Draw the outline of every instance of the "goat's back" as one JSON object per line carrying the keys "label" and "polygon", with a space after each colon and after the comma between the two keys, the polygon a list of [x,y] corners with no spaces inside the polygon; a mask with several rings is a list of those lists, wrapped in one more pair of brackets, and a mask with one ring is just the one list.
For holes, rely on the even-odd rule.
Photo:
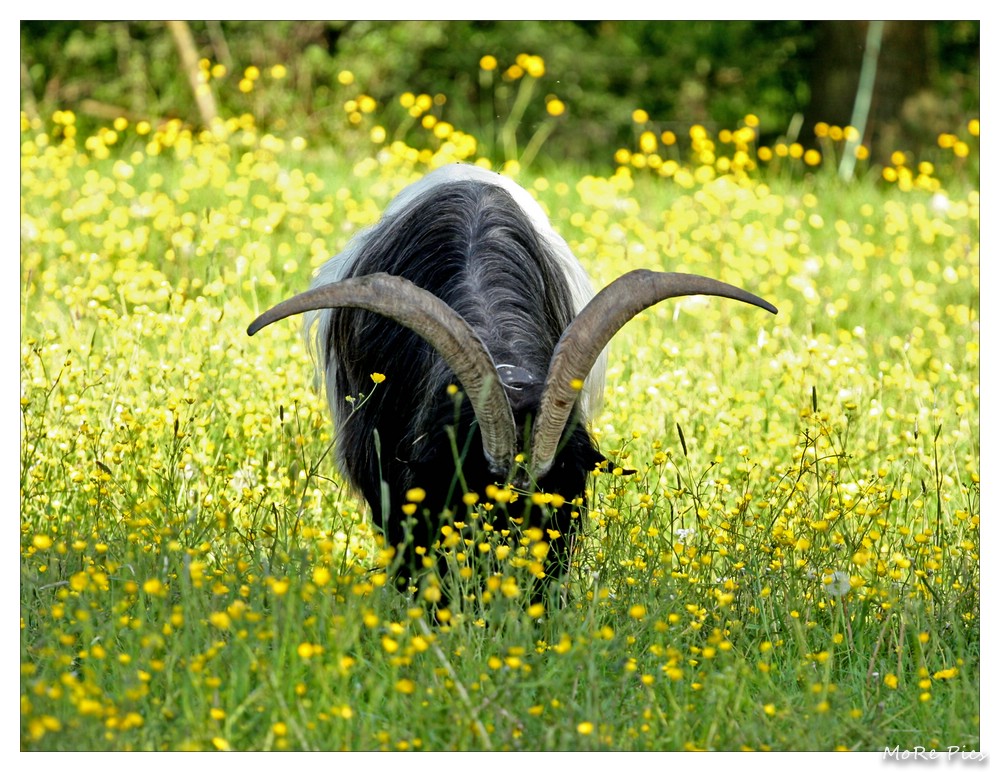
{"label": "goat's back", "polygon": [[[322,268],[314,285],[379,272],[401,276],[442,299],[463,317],[477,333],[498,366],[512,365],[542,384],[558,337],[592,294],[586,275],[529,194],[510,180],[477,167],[455,165],[436,171],[398,194],[378,224],[355,237],[342,254]],[[317,342],[337,434],[337,459],[343,472],[377,512],[385,483],[393,495],[422,484],[414,470],[442,453],[452,452],[451,443],[476,448],[472,410],[466,405],[457,411],[448,387],[456,378],[438,354],[420,337],[381,315],[352,309],[330,309],[318,313]],[[388,376],[359,408],[360,395],[373,391],[372,372]],[[529,393],[517,408],[530,413],[534,407]],[[603,383],[603,362],[598,365],[593,382]],[[583,399],[597,400],[592,388]],[[449,425],[456,438],[445,436]]]}

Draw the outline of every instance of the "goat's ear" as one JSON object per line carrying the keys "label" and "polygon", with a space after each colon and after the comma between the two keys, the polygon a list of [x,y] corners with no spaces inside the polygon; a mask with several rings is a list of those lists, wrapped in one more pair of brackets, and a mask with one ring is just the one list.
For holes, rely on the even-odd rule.
{"label": "goat's ear", "polygon": [[594,447],[593,451],[595,455],[592,468],[595,473],[604,473],[608,472],[609,459],[602,454]]}
{"label": "goat's ear", "polygon": [[617,470],[617,475],[622,476],[629,476],[637,474],[637,470],[618,467],[602,454],[598,453],[594,468],[598,473],[605,474],[615,474]]}

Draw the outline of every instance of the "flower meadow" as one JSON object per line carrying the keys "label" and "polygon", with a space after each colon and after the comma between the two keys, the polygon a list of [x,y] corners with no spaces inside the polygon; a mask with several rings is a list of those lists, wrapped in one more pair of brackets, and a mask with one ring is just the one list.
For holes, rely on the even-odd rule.
{"label": "flower meadow", "polygon": [[[882,168],[871,162],[851,127],[816,126],[817,150],[792,142],[758,146],[753,115],[727,131],[695,126],[679,138],[636,109],[634,146],[615,149],[600,173],[559,167],[535,174],[524,160],[571,122],[572,106],[550,95],[547,123],[523,143],[510,122],[499,127],[503,157],[486,156],[477,138],[447,123],[447,99],[406,93],[396,105],[378,106],[345,73],[344,148],[317,147],[308,137],[261,130],[248,112],[199,131],[181,123],[118,120],[84,136],[73,113],[21,118],[20,559],[20,743],[22,750],[882,750],[888,746],[979,749],[979,123],[957,127],[923,158],[901,150]],[[490,513],[522,495],[541,507],[576,506],[543,494],[496,487],[441,529],[440,546],[453,570],[401,592],[388,585],[386,551],[360,498],[345,487],[332,462],[335,439],[301,324],[284,321],[249,339],[244,330],[258,312],[308,286],[311,272],[377,219],[393,194],[434,167],[454,161],[485,164],[511,175],[537,197],[599,288],[632,268],[692,271],[745,287],[778,305],[777,318],[720,299],[688,298],[655,306],[629,323],[612,344],[603,408],[591,428],[609,462],[594,474],[571,570],[548,606],[528,600],[545,548],[539,532],[492,529]],[[545,74],[541,58],[502,71],[513,88]],[[239,87],[251,93],[269,70],[255,68]],[[407,373],[372,373],[371,389]],[[858,164],[849,182],[838,173],[846,156]],[[419,510],[423,491],[415,488],[401,506]],[[482,72],[501,78],[495,58],[483,57]],[[541,98],[532,84],[511,98]]]}

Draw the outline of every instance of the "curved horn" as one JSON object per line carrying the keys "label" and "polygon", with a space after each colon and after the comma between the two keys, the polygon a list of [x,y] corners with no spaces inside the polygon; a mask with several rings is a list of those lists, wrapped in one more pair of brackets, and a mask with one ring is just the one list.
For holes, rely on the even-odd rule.
{"label": "curved horn", "polygon": [[267,325],[289,316],[309,311],[334,308],[359,308],[376,313],[410,329],[426,341],[438,352],[453,371],[470,401],[480,425],[484,451],[494,474],[506,475],[510,470],[516,450],[516,430],[512,412],[492,358],[479,337],[469,324],[441,299],[404,278],[383,273],[375,273],[316,287],[278,304],[258,317],[246,330],[251,336]]}
{"label": "curved horn", "polygon": [[595,296],[566,329],[557,344],[551,360],[534,429],[530,462],[532,475],[536,480],[545,475],[552,466],[561,436],[579,394],[579,388],[603,349],[624,324],[640,312],[668,298],[690,295],[714,295],[738,300],[777,313],[773,305],[746,291],[717,280],[690,274],[635,270],[617,279]]}

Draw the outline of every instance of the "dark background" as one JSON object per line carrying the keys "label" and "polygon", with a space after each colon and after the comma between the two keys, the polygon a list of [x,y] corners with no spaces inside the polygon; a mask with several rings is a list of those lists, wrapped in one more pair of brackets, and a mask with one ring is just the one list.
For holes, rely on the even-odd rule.
{"label": "dark background", "polygon": [[[523,118],[527,129],[546,120],[544,96],[558,96],[568,107],[563,122],[543,150],[542,161],[609,164],[614,148],[634,140],[633,109],[644,108],[656,130],[672,129],[681,137],[696,122],[711,130],[736,127],[748,112],[759,117],[762,143],[782,137],[810,145],[816,121],[842,126],[850,124],[869,23],[780,21],[697,22],[599,21],[429,22],[289,21],[281,22],[193,22],[189,24],[199,56],[226,65],[227,75],[211,83],[222,116],[251,113],[263,129],[295,132],[336,146],[344,130],[344,101],[364,92],[377,99],[389,120],[403,92],[444,94],[448,100],[434,109],[441,118],[478,137],[486,121],[503,119],[498,102],[511,98],[517,83],[503,84],[500,74],[521,52],[543,56],[547,69]],[[174,41],[164,22],[29,22],[21,22],[21,110],[44,117],[57,109],[73,109],[80,124],[104,124],[117,116],[154,121],[175,117],[197,125],[199,114]],[[979,115],[979,21],[886,22],[865,140],[875,159],[884,159],[895,149],[917,150]],[[237,87],[247,65],[266,70],[276,64],[285,65],[288,76],[244,94]],[[500,60],[492,90],[483,89],[479,61],[487,53]],[[343,85],[336,76],[345,69],[355,74],[354,83]]]}

